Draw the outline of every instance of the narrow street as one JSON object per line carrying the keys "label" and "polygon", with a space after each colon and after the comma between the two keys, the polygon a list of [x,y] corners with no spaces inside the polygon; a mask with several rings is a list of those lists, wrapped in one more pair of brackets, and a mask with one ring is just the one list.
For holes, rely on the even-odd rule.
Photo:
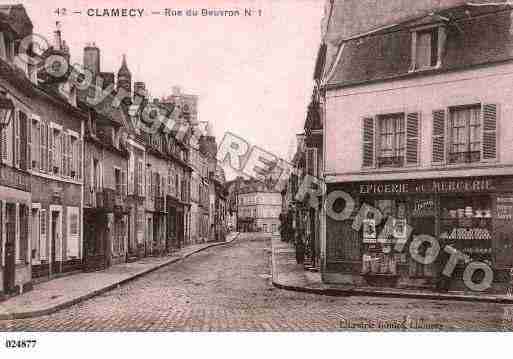
{"label": "narrow street", "polygon": [[414,321],[421,321],[439,326],[444,330],[501,330],[505,328],[503,321],[509,308],[503,305],[461,302],[448,302],[390,298],[353,297],[347,298],[330,297],[279,290],[272,286],[270,278],[270,238],[254,234],[242,234],[233,244],[210,249],[192,256],[183,262],[168,266],[102,295],[47,316],[32,319],[0,321],[0,330],[5,331],[220,331],[303,331],[344,330],[345,325],[363,320],[381,321],[385,323],[404,320],[405,316]]}

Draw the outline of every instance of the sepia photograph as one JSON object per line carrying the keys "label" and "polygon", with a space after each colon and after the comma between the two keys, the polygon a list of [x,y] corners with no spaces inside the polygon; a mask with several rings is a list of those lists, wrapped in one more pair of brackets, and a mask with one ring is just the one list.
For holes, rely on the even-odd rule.
{"label": "sepia photograph", "polygon": [[[449,345],[455,334],[473,354],[495,345],[468,346],[491,335],[504,341],[513,328],[513,1],[501,0],[0,0],[0,353],[38,353],[66,342],[66,348],[116,355],[115,342],[130,356],[154,355],[148,351],[130,352],[135,342],[187,346],[174,355],[213,354],[215,345],[237,342],[237,357],[248,352],[247,344],[268,343],[259,348],[281,356],[334,355],[323,351],[337,343],[359,344],[345,355],[381,356],[380,346],[403,342],[412,332]],[[417,351],[424,341],[409,342]]]}

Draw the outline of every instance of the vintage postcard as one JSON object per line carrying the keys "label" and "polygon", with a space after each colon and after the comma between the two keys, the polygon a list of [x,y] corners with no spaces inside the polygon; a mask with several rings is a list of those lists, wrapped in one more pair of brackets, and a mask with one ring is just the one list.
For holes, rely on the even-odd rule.
{"label": "vintage postcard", "polygon": [[175,0],[0,0],[0,331],[5,334],[4,350],[36,348],[37,340],[16,333],[65,332],[424,332],[475,331],[510,332],[513,328],[513,114],[513,3],[499,0]]}

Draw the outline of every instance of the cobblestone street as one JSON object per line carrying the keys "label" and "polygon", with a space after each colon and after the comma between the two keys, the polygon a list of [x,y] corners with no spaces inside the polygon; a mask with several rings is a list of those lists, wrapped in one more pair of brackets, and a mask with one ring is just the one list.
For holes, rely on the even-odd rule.
{"label": "cobblestone street", "polygon": [[231,245],[212,248],[192,256],[183,262],[170,265],[102,295],[51,315],[30,319],[0,321],[0,330],[5,331],[179,331],[295,331],[345,330],[349,327],[364,329],[369,324],[383,328],[393,327],[408,317],[411,328],[426,326],[446,330],[493,330],[512,329],[505,321],[512,307],[495,304],[431,301],[392,298],[350,297],[331,297],[280,290],[273,287],[270,278],[270,238],[259,235],[242,235]]}

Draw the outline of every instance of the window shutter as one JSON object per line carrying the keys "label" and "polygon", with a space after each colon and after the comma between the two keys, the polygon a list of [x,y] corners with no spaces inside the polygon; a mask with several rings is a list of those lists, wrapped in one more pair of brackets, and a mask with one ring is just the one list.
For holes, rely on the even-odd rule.
{"label": "window shutter", "polygon": [[46,171],[47,166],[46,168],[47,149],[46,145],[47,141],[46,130],[46,125],[43,121],[39,124],[40,130],[40,171]]}
{"label": "window shutter", "polygon": [[28,144],[27,129],[28,129],[27,122],[27,117],[25,113],[21,112],[19,114],[19,118],[17,126],[17,143],[18,163],[18,167],[24,170],[28,169],[27,157],[28,153],[27,144]]}
{"label": "window shutter", "polygon": [[494,104],[484,104],[482,108],[483,123],[482,126],[482,157],[483,161],[493,161],[497,159],[497,127],[498,105]]}
{"label": "window shutter", "polygon": [[[138,182],[138,191],[140,196],[143,197],[145,196],[144,185],[144,179],[143,175],[144,175],[143,161],[141,160],[139,160],[139,168],[138,173],[139,171]],[[148,192],[148,196],[150,195]]]}
{"label": "window shutter", "polygon": [[65,172],[67,153],[66,142],[67,138],[67,134],[61,131],[60,136],[60,151],[61,149],[60,156],[60,163],[61,163],[60,167],[60,171],[59,173],[63,176],[67,175]]}
{"label": "window shutter", "polygon": [[51,175],[53,172],[53,147],[54,143],[53,132],[54,132],[52,127],[51,126],[47,126],[47,133],[48,143],[47,141],[48,147],[48,171]]}
{"label": "window shutter", "polygon": [[83,177],[83,166],[84,168],[83,159],[83,143],[81,139],[80,139],[76,141],[77,145],[77,170],[76,168],[78,179],[82,179]]}
{"label": "window shutter", "polygon": [[406,133],[406,165],[417,165],[419,162],[419,120],[420,114],[416,112],[407,114]]}
{"label": "window shutter", "polygon": [[121,189],[122,195],[126,195],[127,191],[127,185],[126,181],[127,181],[126,171],[122,171],[121,176]]}
{"label": "window shutter", "polygon": [[71,148],[70,144],[71,142],[71,138],[69,134],[65,133],[64,136],[64,150],[65,150],[64,154],[65,158],[64,163],[64,169],[63,171],[65,176],[70,177],[71,175],[70,171],[71,163],[71,154],[70,156]]}
{"label": "window shutter", "polygon": [[26,118],[25,122],[26,130],[26,168],[28,169],[32,169],[32,130],[31,132],[32,126],[32,119],[30,118]]}
{"label": "window shutter", "polygon": [[433,124],[432,147],[432,162],[435,164],[439,164],[445,162],[445,110],[434,110],[433,113]]}
{"label": "window shutter", "polygon": [[47,259],[47,245],[46,236],[47,236],[46,232],[47,225],[46,210],[42,209],[40,212],[40,222],[39,220],[40,228],[40,259]]}
{"label": "window shutter", "polygon": [[20,164],[20,125],[19,127],[20,113],[16,111],[13,124],[14,128],[14,161],[15,167],[19,168]]}
{"label": "window shutter", "polygon": [[1,155],[0,162],[4,162],[7,161],[7,134],[8,128],[5,128],[0,131],[0,147]]}
{"label": "window shutter", "polygon": [[362,155],[363,153],[362,164],[363,167],[373,167],[374,165],[375,146],[374,145],[374,131],[375,133],[374,124],[374,118],[363,118],[363,148]]}

